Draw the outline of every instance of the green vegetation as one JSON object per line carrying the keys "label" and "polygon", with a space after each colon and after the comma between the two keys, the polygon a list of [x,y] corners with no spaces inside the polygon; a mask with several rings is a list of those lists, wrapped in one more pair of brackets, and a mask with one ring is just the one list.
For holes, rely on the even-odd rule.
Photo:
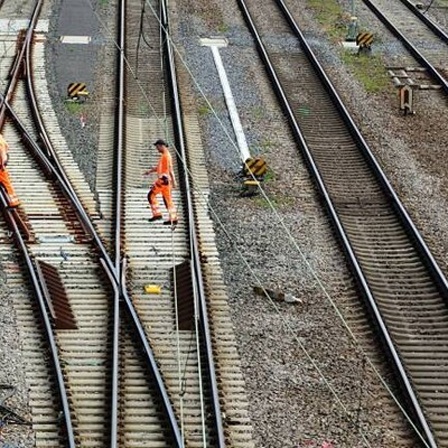
{"label": "green vegetation", "polygon": [[308,0],[308,6],[314,10],[316,20],[322,25],[326,33],[332,38],[336,40],[340,40],[344,39],[347,32],[347,25],[348,25],[350,16],[348,12],[343,10],[336,0],[330,0],[326,1],[318,0]]}
{"label": "green vegetation", "polygon": [[383,64],[381,57],[376,55],[356,54],[347,52],[343,52],[341,57],[344,63],[349,65],[355,76],[364,86],[365,90],[370,93],[376,93],[384,91],[391,87],[391,83]]}
{"label": "green vegetation", "polygon": [[85,105],[83,103],[75,102],[70,100],[66,100],[65,103],[66,107],[68,112],[74,115],[78,115],[82,113],[85,109]]}
{"label": "green vegetation", "polygon": [[217,31],[222,34],[224,34],[228,32],[229,31],[229,27],[226,23],[222,22],[217,26]]}
{"label": "green vegetation", "polygon": [[205,102],[198,105],[198,113],[200,117],[205,117],[205,116],[210,114],[211,112],[210,106],[206,103]]}
{"label": "green vegetation", "polygon": [[[366,91],[370,93],[376,93],[381,92],[391,87],[390,80],[386,72],[382,59],[380,55],[364,54],[355,54],[348,51],[341,51],[341,58],[344,63],[347,64],[353,73],[355,78],[363,84]],[[308,0],[308,6],[314,10],[316,19],[322,26],[331,39],[338,42],[345,40],[348,31],[348,27],[350,20],[350,11],[344,11],[336,0],[329,0],[325,1],[319,0]],[[379,37],[375,36],[374,44],[379,42]],[[359,31],[363,31],[358,23]]]}
{"label": "green vegetation", "polygon": [[274,181],[276,178],[274,171],[268,167],[266,173],[264,177],[264,183],[269,183],[270,181]]}
{"label": "green vegetation", "polygon": [[268,138],[265,138],[261,140],[259,144],[259,148],[262,150],[259,152],[267,152],[273,148],[274,147],[274,143]]}
{"label": "green vegetation", "polygon": [[273,197],[268,197],[269,203],[264,196],[260,195],[254,197],[253,202],[257,207],[271,209],[272,206],[277,209],[283,209],[281,208],[291,207],[294,203],[294,198],[290,196],[278,194]]}
{"label": "green vegetation", "polygon": [[264,117],[265,113],[264,108],[260,106],[254,106],[252,109],[252,115],[255,120],[260,120]]}

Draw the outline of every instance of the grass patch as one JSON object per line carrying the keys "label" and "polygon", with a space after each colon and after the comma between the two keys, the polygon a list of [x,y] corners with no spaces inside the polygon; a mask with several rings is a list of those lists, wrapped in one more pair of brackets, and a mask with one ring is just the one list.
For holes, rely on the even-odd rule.
{"label": "grass patch", "polygon": [[253,198],[253,203],[260,208],[272,209],[272,205],[276,209],[280,210],[294,205],[294,198],[290,196],[283,195],[277,194],[276,196],[270,197],[266,200],[264,196],[257,196]]}
{"label": "grass patch", "polygon": [[343,10],[337,1],[333,0],[324,1],[320,0],[308,0],[308,6],[313,10],[316,19],[321,25],[325,31],[332,39],[341,40],[345,38],[350,17],[349,12]]}
{"label": "grass patch", "polygon": [[217,30],[218,32],[223,34],[228,32],[229,30],[229,26],[225,23],[221,22],[217,27]]}
{"label": "grass patch", "polygon": [[374,55],[356,54],[348,52],[343,52],[341,58],[345,64],[349,66],[353,72],[355,77],[362,83],[366,91],[370,93],[378,93],[390,89],[391,87],[390,79],[384,67],[383,61],[380,56]]}
{"label": "grass patch", "polygon": [[198,114],[200,117],[204,117],[210,114],[211,112],[211,110],[208,104],[206,103],[200,103],[198,107]]}
{"label": "grass patch", "polygon": [[261,120],[265,115],[265,111],[263,107],[259,106],[254,106],[252,109],[252,115],[255,120]]}
{"label": "grass patch", "polygon": [[65,105],[68,112],[72,114],[77,115],[84,111],[84,104],[76,102],[69,101],[65,101]]}
{"label": "grass patch", "polygon": [[[430,7],[437,8],[437,7],[442,8],[448,8],[448,0],[435,0],[431,6],[430,4]],[[426,9],[426,4],[424,9]]]}
{"label": "grass patch", "polygon": [[264,182],[267,183],[276,179],[276,176],[274,171],[268,167],[266,173],[264,177]]}
{"label": "grass patch", "polygon": [[[355,78],[361,82],[368,93],[376,93],[384,91],[391,88],[390,81],[385,69],[381,57],[376,55],[355,54],[347,51],[348,52],[341,52],[341,59],[351,69],[354,74]],[[332,40],[339,42],[346,39],[351,13],[347,10],[343,10],[336,0],[329,0],[325,1],[319,0],[308,0],[308,5],[314,12],[315,17],[325,31]],[[379,42],[379,37],[375,35],[375,41]],[[362,30],[358,23],[359,28],[358,32]]]}

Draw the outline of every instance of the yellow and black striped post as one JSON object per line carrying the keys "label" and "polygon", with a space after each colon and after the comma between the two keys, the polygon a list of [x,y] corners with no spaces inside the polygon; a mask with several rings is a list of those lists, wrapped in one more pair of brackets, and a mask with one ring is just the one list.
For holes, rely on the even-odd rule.
{"label": "yellow and black striped post", "polygon": [[90,93],[87,91],[86,84],[84,83],[79,82],[69,83],[67,90],[67,96],[75,100],[81,97],[85,97]]}
{"label": "yellow and black striped post", "polygon": [[252,176],[257,178],[261,177],[265,175],[267,170],[267,165],[265,160],[259,157],[254,158],[248,158],[244,163],[243,171],[246,177],[252,177]]}
{"label": "yellow and black striped post", "polygon": [[267,171],[267,165],[265,159],[258,157],[246,159],[243,166],[242,173],[244,177],[243,184],[243,190],[241,194],[243,196],[251,196],[257,193],[259,184],[262,180]]}
{"label": "yellow and black striped post", "polygon": [[358,46],[360,51],[361,50],[371,50],[371,46],[373,42],[374,38],[372,33],[368,32],[361,32],[357,35],[356,39],[356,43]]}

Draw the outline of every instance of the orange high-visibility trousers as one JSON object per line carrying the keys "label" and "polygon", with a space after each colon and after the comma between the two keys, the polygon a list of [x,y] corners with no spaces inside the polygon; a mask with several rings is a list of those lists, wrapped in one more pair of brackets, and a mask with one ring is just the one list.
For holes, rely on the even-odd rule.
{"label": "orange high-visibility trousers", "polygon": [[9,204],[7,204],[11,207],[15,207],[19,205],[20,205],[20,201],[11,183],[8,171],[5,169],[1,170],[0,168],[0,184],[3,186],[7,193],[9,197]]}
{"label": "orange high-visibility trousers", "polygon": [[154,183],[148,193],[147,197],[152,211],[153,217],[162,216],[162,215],[159,209],[159,204],[157,199],[157,195],[161,194],[166,208],[169,214],[169,221],[176,221],[177,217],[176,210],[172,198],[171,191],[172,189],[170,183],[167,181],[164,182],[162,179],[157,179]]}

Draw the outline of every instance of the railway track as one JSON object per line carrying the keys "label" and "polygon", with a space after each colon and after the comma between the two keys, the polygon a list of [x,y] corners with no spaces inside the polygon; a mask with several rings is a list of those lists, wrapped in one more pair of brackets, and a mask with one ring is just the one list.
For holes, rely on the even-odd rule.
{"label": "railway track", "polygon": [[[189,178],[204,177],[204,170],[199,171],[187,163],[182,151],[183,143],[178,114],[188,113],[188,108],[180,113],[179,105],[172,101],[175,76],[170,75],[169,57],[160,53],[164,40],[159,21],[168,26],[163,3],[149,2],[143,14],[141,4],[136,2],[129,8],[127,22],[127,65],[136,71],[127,73],[126,94],[127,99],[126,110],[124,176],[126,184],[124,202],[123,239],[129,266],[128,284],[132,285],[131,294],[160,361],[160,367],[178,415],[187,446],[222,446],[226,442],[232,446],[251,446],[249,421],[247,417],[247,402],[241,386],[243,382],[239,369],[234,338],[230,328],[225,296],[220,293],[223,289],[216,249],[213,239],[213,228],[203,198],[207,191],[195,191],[191,206],[186,200]],[[175,159],[174,168],[182,188],[174,191],[174,200],[177,205],[180,221],[175,230],[157,223],[147,223],[150,215],[146,198],[149,180],[144,178],[143,173],[157,162],[157,155],[152,144],[159,136],[169,141]],[[213,395],[213,379],[205,373],[214,368],[220,377],[216,386],[220,391],[219,407],[223,410],[216,412]],[[211,415],[218,413],[224,417],[223,423],[226,430],[225,441],[217,432]],[[204,261],[193,269],[203,272],[201,281],[196,278],[190,268],[198,262],[194,260],[196,249]],[[144,292],[145,283],[162,287],[160,294],[149,295]],[[212,330],[214,347],[207,347],[206,328],[209,324]],[[200,154],[196,153],[192,160],[196,165]],[[187,150],[199,144],[195,139]],[[213,368],[207,365],[213,356]],[[198,240],[191,240],[195,232]],[[138,34],[137,30],[142,30],[143,36]],[[191,215],[190,207],[195,209]]]}
{"label": "railway track", "polygon": [[[276,91],[290,119],[293,132],[327,206],[332,221],[339,233],[349,261],[370,312],[369,320],[385,331],[378,333],[394,365],[393,370],[402,371],[397,380],[405,388],[409,377],[409,396],[401,402],[420,432],[421,442],[424,446],[446,446],[445,419],[442,410],[445,402],[443,377],[445,371],[444,348],[447,336],[444,329],[448,315],[446,304],[446,281],[428,251],[425,245],[343,106],[339,102],[337,95],[283,2],[265,2],[262,7],[251,1],[238,1],[247,23],[252,26],[258,50],[271,78],[279,81]],[[274,22],[278,28],[280,20],[284,20],[284,35],[290,37],[292,28],[297,39],[297,47],[288,53],[270,37],[270,23]],[[358,321],[353,327],[357,333],[360,329]],[[394,418],[400,419],[398,408]],[[357,310],[358,304],[354,303],[350,306]],[[369,344],[364,338],[366,352]],[[284,18],[279,13],[280,5]]]}
{"label": "railway track", "polygon": [[[28,94],[23,81],[17,88],[13,96],[14,126],[20,128],[19,132],[8,122],[3,133],[10,143],[11,151],[10,172],[22,201],[19,214],[25,222],[28,229],[27,253],[30,258],[29,269],[37,279],[46,301],[44,307],[41,300],[33,302],[30,298],[19,306],[18,320],[25,341],[32,333],[34,337],[42,321],[51,322],[52,328],[47,327],[47,337],[54,347],[51,351],[41,339],[36,337],[35,352],[30,358],[29,372],[43,372],[31,381],[30,401],[31,419],[37,442],[49,446],[75,446],[76,442],[87,445],[89,440],[103,446],[107,437],[108,410],[105,404],[108,400],[109,378],[107,369],[109,354],[109,301],[110,287],[104,286],[105,281],[100,262],[93,254],[92,241],[62,189],[48,171],[42,171],[40,163],[24,144],[23,132],[26,127],[28,134],[27,140],[39,140],[31,115]],[[35,38],[34,56],[38,59],[43,59],[43,39]],[[83,178],[72,159],[71,175]],[[66,401],[65,392],[70,396],[70,401],[60,407],[58,392]],[[58,373],[58,387],[51,386],[56,380],[53,369]],[[40,353],[42,366],[35,366]],[[37,289],[34,293],[38,299],[41,293]],[[46,358],[51,359],[53,364],[48,365]],[[3,79],[9,74],[3,72]]]}

